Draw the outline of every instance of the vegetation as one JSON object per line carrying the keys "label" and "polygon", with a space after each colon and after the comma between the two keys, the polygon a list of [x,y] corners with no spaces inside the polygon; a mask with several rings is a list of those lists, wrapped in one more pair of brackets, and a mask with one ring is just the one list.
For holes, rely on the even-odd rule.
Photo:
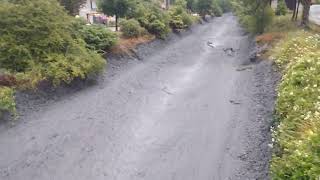
{"label": "vegetation", "polygon": [[197,8],[196,5],[197,1],[195,0],[186,0],[186,8],[191,12],[196,12]]}
{"label": "vegetation", "polygon": [[242,0],[238,1],[236,0],[232,0],[231,3],[233,11],[237,14],[240,20],[240,22],[248,31],[252,33],[256,33],[260,34],[264,32],[266,27],[271,23],[274,15],[274,13],[270,6],[268,1],[258,0],[260,1],[250,0]]}
{"label": "vegetation", "polygon": [[193,19],[191,15],[187,13],[186,8],[187,10],[187,2],[182,0],[178,1],[177,1],[175,6],[171,7],[170,11],[169,9],[170,20],[169,24],[172,29],[185,29],[192,25],[193,23]]}
{"label": "vegetation", "polygon": [[271,165],[272,177],[275,179],[315,179],[319,178],[320,172],[320,98],[320,62],[320,35],[300,31],[294,33],[280,42],[280,44],[276,47],[280,49],[275,52],[276,58],[276,63],[283,68],[284,75],[279,88],[278,98],[276,106],[277,126],[274,130],[275,150]]}
{"label": "vegetation", "polygon": [[158,4],[150,2],[145,2],[144,1],[137,3],[137,4],[133,9],[133,10],[128,16],[128,18],[133,18],[137,20],[143,28],[144,28],[150,33],[155,35],[159,38],[165,38],[170,31],[169,20],[169,15],[163,10],[162,10]]}
{"label": "vegetation", "polygon": [[12,88],[0,86],[0,119],[2,115],[2,113],[7,112],[17,113],[16,112],[16,107],[14,97],[14,90]]}
{"label": "vegetation", "polygon": [[[290,16],[282,16],[272,17],[273,13],[267,4],[259,7],[262,1],[240,0],[242,1],[232,1],[232,8],[239,17],[240,21],[250,32],[257,33],[265,33],[257,37],[258,43],[267,43],[274,47],[266,54],[271,55],[282,72],[283,76],[278,89],[278,96],[276,104],[275,119],[275,124],[272,128],[273,138],[273,156],[271,162],[271,175],[272,179],[318,179],[320,175],[320,87],[320,36],[316,33],[312,31],[306,31],[297,26]],[[306,25],[308,21],[309,5],[310,1],[302,0],[304,11],[302,15],[302,24]],[[287,12],[284,2],[280,0],[276,12],[277,15],[285,15]],[[297,14],[293,14],[294,20]],[[257,7],[261,10],[251,8]]]}
{"label": "vegetation", "polygon": [[[35,88],[40,81],[46,80],[51,82],[55,85],[59,85],[62,82],[68,83],[77,78],[84,78],[89,74],[98,72],[104,68],[105,61],[99,54],[86,48],[88,46],[82,38],[76,32],[74,28],[74,19],[66,13],[56,0],[49,0],[45,1],[39,0],[9,0],[0,4],[0,26],[4,28],[0,28],[0,67],[2,68],[17,81],[15,87],[20,88]],[[1,96],[6,96],[0,104],[0,110],[13,110],[13,90],[8,87],[1,87]]]}
{"label": "vegetation", "polygon": [[146,30],[140,26],[140,24],[137,20],[133,19],[128,19],[130,20],[125,20],[121,21],[120,26],[121,24],[121,30],[123,34],[124,37],[130,38],[134,37],[138,37],[144,34],[145,34]]}
{"label": "vegetation", "polygon": [[218,4],[220,7],[222,11],[223,12],[227,12],[231,11],[231,7],[230,0],[218,0]]}
{"label": "vegetation", "polygon": [[93,50],[99,52],[104,52],[112,47],[117,43],[118,39],[117,35],[113,32],[107,29],[105,26],[101,25],[86,25],[83,21],[79,20],[77,20],[74,24],[74,30],[75,34],[84,40],[88,49]]}
{"label": "vegetation", "polygon": [[286,15],[287,13],[287,7],[284,0],[278,0],[277,8],[276,9],[276,13],[275,11],[276,15],[280,16],[281,15]]}
{"label": "vegetation", "polygon": [[320,81],[320,36],[316,33],[312,31],[306,31],[297,26],[295,22],[291,21],[290,15],[276,17],[266,29],[266,33],[258,37],[259,42],[270,43],[273,47],[268,53],[272,57],[283,74],[282,79],[278,88],[278,96],[276,104],[275,119],[275,124],[272,128],[273,138],[273,156],[271,162],[271,175],[273,179],[315,179],[319,178],[320,172],[320,120],[320,87],[319,89]]}
{"label": "vegetation", "polygon": [[70,15],[75,16],[79,14],[79,11],[82,5],[83,6],[86,2],[88,0],[58,0],[60,3],[67,11]]}
{"label": "vegetation", "polygon": [[202,15],[203,19],[206,15],[212,15],[213,13],[213,9],[212,4],[213,6],[213,1],[211,0],[198,0],[197,3],[197,10],[201,17]]}
{"label": "vegetation", "polygon": [[118,24],[119,18],[122,18],[126,16],[129,12],[131,4],[129,0],[101,0],[98,2],[100,2],[99,6],[103,13],[108,15],[111,16],[115,16],[116,21],[115,26],[116,24],[116,31],[118,31]]}

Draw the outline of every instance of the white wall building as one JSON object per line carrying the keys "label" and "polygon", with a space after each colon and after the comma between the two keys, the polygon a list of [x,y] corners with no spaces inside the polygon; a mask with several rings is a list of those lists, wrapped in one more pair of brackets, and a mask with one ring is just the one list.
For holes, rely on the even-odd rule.
{"label": "white wall building", "polygon": [[92,24],[95,23],[103,23],[98,21],[103,21],[103,19],[107,20],[106,16],[104,14],[97,12],[97,0],[87,0],[85,4],[80,8],[79,12],[79,16],[82,17],[88,21],[88,23]]}

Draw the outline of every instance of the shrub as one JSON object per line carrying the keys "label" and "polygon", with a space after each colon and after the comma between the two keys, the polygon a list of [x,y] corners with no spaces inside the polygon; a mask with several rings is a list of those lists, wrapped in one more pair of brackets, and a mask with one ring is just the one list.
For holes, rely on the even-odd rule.
{"label": "shrub", "polygon": [[188,27],[190,27],[196,20],[197,22],[197,20],[196,16],[195,18],[191,17],[193,16],[187,13],[188,12],[183,12],[181,16],[182,16],[182,20],[184,24]]}
{"label": "shrub", "polygon": [[266,27],[266,31],[269,32],[283,32],[294,31],[298,29],[296,24],[295,22],[291,20],[291,16],[277,16],[275,17],[274,17],[271,23]]}
{"label": "shrub", "polygon": [[122,20],[120,24],[121,30],[124,36],[127,37],[131,38],[132,37],[138,37],[144,34],[145,33],[145,29],[141,27],[138,21],[134,19],[130,19],[128,20]]}
{"label": "shrub", "polygon": [[157,37],[162,39],[165,38],[170,31],[170,30],[167,24],[166,24],[162,21],[158,19],[157,20],[151,21],[147,26],[148,31],[153,34],[157,36]]}
{"label": "shrub", "polygon": [[[86,50],[86,45],[82,39],[74,35],[73,28],[73,18],[69,16],[58,3],[54,0],[41,1],[43,0],[8,0],[0,4],[0,33],[0,66],[13,73],[25,74],[28,77],[34,77],[38,80],[44,79],[51,80],[57,85],[63,81],[68,82],[77,77],[83,78],[90,73],[96,72],[100,70],[104,67],[105,61],[101,56],[92,51]],[[24,81],[34,82],[33,79]]]}
{"label": "shrub", "polygon": [[181,15],[172,15],[170,19],[170,27],[173,29],[184,29],[188,27],[183,23]]}
{"label": "shrub", "polygon": [[196,12],[196,0],[186,0],[186,8],[190,11],[192,12]]}
{"label": "shrub", "polygon": [[276,9],[276,13],[275,11],[276,15],[280,16],[281,15],[286,15],[288,10],[287,11],[287,7],[286,4],[284,0],[278,0],[277,8]]}
{"label": "shrub", "polygon": [[277,127],[273,129],[274,143],[274,153],[271,164],[271,174],[274,179],[319,179],[320,171],[320,91],[319,87],[320,83],[320,36],[303,32],[292,35],[296,38],[289,37],[276,48],[280,49],[277,51],[276,62],[280,67],[284,67],[284,75],[278,91],[278,97],[276,107]]}
{"label": "shrub", "polygon": [[259,34],[264,32],[266,27],[268,27],[272,21],[273,17],[274,17],[274,13],[270,6],[266,5],[267,1],[263,1],[263,3],[258,4],[250,3],[246,1],[238,1],[232,0],[234,1],[231,1],[232,8],[238,16],[240,20],[240,22],[249,32],[253,33],[257,33]]}
{"label": "shrub", "polygon": [[192,16],[186,12],[186,11],[183,7],[179,6],[174,6],[176,7],[172,7],[169,12],[170,18],[169,24],[172,29],[183,29],[187,28],[192,25],[193,21]]}
{"label": "shrub", "polygon": [[161,9],[160,9],[158,5],[151,3],[146,2],[142,2],[140,3],[139,3],[128,17],[137,19],[141,26],[146,29],[149,33],[156,35],[159,38],[165,38],[170,31],[169,22],[169,17],[167,13]]}
{"label": "shrub", "polygon": [[217,0],[212,0],[212,10],[214,15],[218,17],[222,16],[223,12],[222,7],[221,9],[220,5]]}
{"label": "shrub", "polygon": [[205,17],[205,15],[210,15],[214,12],[212,12],[212,7],[213,3],[212,0],[198,0],[197,3],[197,10],[200,15],[200,16]]}
{"label": "shrub", "polygon": [[105,26],[101,25],[81,25],[77,30],[80,36],[86,43],[86,47],[91,50],[94,50],[99,52],[101,51],[103,52],[110,49],[116,44],[118,39],[117,34],[109,30]]}
{"label": "shrub", "polygon": [[231,7],[230,0],[218,0],[218,3],[223,12],[227,12],[231,11]]}
{"label": "shrub", "polygon": [[2,115],[2,113],[6,112],[10,112],[15,114],[16,110],[16,106],[14,96],[14,91],[13,89],[8,87],[0,86],[0,119]]}

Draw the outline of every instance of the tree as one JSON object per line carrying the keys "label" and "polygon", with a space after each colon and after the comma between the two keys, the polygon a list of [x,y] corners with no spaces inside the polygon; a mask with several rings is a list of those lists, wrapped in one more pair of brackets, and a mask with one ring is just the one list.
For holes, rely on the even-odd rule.
{"label": "tree", "polygon": [[284,0],[278,0],[278,2],[276,10],[276,15],[280,16],[281,15],[286,15],[287,11],[287,6]]}
{"label": "tree", "polygon": [[293,9],[292,21],[296,21],[298,16],[300,5],[300,1],[298,0],[292,0],[294,1],[289,1],[289,2],[294,4],[290,4],[290,5]]}
{"label": "tree", "polygon": [[191,12],[195,11],[195,7],[196,1],[194,0],[187,0],[186,3],[187,1],[187,5],[186,5],[188,10],[193,11]]}
{"label": "tree", "polygon": [[80,11],[81,6],[83,6],[87,0],[59,0],[60,4],[67,10],[70,15],[74,16],[79,14],[79,9]]}
{"label": "tree", "polygon": [[201,17],[202,15],[203,19],[206,15],[208,15],[212,14],[212,0],[198,0],[197,3],[197,9]]}
{"label": "tree", "polygon": [[98,5],[101,10],[106,14],[110,16],[111,16],[115,15],[116,23],[116,31],[118,31],[118,22],[119,18],[126,16],[129,12],[129,11],[131,4],[129,1],[130,0],[100,0],[100,2]]}
{"label": "tree", "polygon": [[309,21],[309,17],[311,2],[311,0],[301,0],[301,2],[303,6],[302,18],[301,25],[303,26],[307,26]]}
{"label": "tree", "polygon": [[241,24],[243,24],[250,32],[257,33],[259,34],[264,32],[265,28],[272,22],[272,19],[274,15],[274,13],[269,4],[271,2],[264,0],[232,0],[233,11],[234,9],[237,15],[239,15]]}

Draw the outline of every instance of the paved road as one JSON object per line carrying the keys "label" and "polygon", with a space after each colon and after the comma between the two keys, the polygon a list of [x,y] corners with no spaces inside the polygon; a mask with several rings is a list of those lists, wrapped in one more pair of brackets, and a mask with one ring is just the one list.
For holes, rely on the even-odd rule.
{"label": "paved road", "polygon": [[310,11],[310,21],[311,21],[319,25],[320,25],[320,5],[312,5]]}
{"label": "paved road", "polygon": [[[192,34],[172,41],[165,47],[139,61],[133,61],[111,79],[77,93],[66,99],[55,102],[37,111],[25,115],[17,125],[11,128],[3,125],[0,129],[0,179],[5,180],[162,180],[268,179],[268,161],[270,157],[268,146],[270,140],[269,131],[273,102],[273,82],[269,75],[273,73],[270,63],[248,64],[249,40],[239,26],[235,17],[227,14],[193,30]],[[225,49],[230,47],[234,49],[234,53]]]}

